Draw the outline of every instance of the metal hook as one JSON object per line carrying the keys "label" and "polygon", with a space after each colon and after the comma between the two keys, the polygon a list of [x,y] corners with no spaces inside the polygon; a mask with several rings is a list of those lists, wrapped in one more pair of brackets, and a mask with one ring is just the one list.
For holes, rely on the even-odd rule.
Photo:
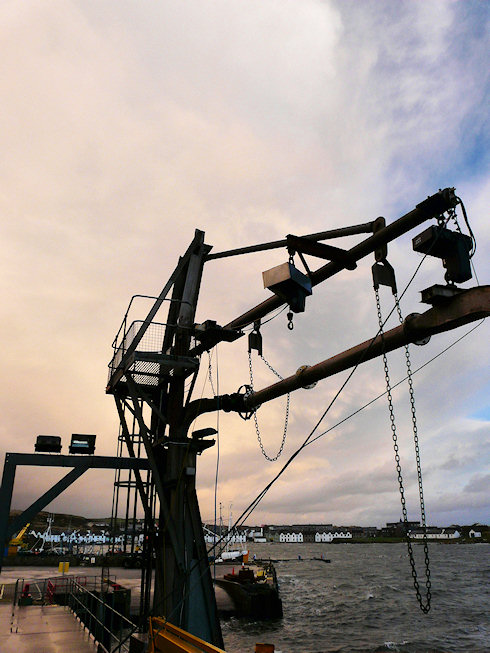
{"label": "metal hook", "polygon": [[288,312],[287,314],[288,324],[288,326],[287,324],[289,330],[293,330],[294,329],[293,318],[293,314],[292,312]]}

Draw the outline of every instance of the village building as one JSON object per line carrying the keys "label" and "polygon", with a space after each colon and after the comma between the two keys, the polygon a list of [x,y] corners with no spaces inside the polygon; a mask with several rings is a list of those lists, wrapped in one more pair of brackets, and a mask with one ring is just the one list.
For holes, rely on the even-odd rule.
{"label": "village building", "polygon": [[279,533],[279,542],[303,543],[304,540],[302,532],[283,531]]}
{"label": "village building", "polygon": [[[459,531],[454,528],[448,528],[426,527],[427,539],[436,540],[443,540],[458,539],[461,535]],[[409,535],[411,539],[424,539],[424,528],[418,528],[413,530],[409,531]]]}
{"label": "village building", "polygon": [[381,529],[381,535],[385,537],[405,537],[405,527],[409,533],[411,530],[412,532],[421,527],[420,521],[409,521],[405,522],[401,520],[397,522],[390,522],[386,523],[386,527]]}
{"label": "village building", "polygon": [[268,532],[268,539],[277,542],[312,543],[322,542],[327,543],[336,540],[348,540],[353,538],[352,533],[345,527],[337,527],[330,524],[326,525],[303,525],[283,526],[269,527]]}

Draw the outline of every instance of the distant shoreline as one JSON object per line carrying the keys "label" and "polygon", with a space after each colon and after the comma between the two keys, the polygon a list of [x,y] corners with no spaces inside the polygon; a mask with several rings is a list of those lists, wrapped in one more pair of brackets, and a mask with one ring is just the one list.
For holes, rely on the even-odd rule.
{"label": "distant shoreline", "polygon": [[[320,544],[325,546],[351,544],[390,544],[405,543],[406,539],[402,537],[380,537],[376,538],[352,538],[347,540],[339,539],[335,539],[329,542],[278,542],[274,541],[255,543],[250,542],[243,546],[253,546],[253,544],[268,545],[296,545],[301,546],[309,544]],[[428,542],[432,544],[489,544],[488,540],[481,538],[467,538],[447,539],[443,540],[434,538],[428,538]],[[411,539],[410,541],[416,545],[423,544],[423,539]]]}

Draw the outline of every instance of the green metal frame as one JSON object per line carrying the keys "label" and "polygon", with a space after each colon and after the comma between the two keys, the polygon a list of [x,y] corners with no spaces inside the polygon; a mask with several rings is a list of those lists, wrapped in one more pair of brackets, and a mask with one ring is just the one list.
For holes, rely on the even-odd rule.
{"label": "green metal frame", "polygon": [[[0,571],[3,564],[4,548],[14,533],[18,531],[31,521],[33,517],[58,496],[89,469],[121,469],[144,470],[149,469],[148,460],[143,458],[125,458],[110,456],[98,456],[20,453],[6,453],[1,485],[0,490]],[[56,483],[9,524],[9,517],[14,486],[16,470],[18,466],[72,467],[71,471]]]}

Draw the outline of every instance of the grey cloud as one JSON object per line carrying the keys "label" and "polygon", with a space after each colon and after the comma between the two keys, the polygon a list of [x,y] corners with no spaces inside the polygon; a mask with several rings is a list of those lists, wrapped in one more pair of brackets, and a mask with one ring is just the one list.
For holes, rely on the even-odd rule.
{"label": "grey cloud", "polygon": [[477,474],[471,478],[469,482],[464,486],[464,492],[471,493],[485,493],[490,496],[490,474]]}

